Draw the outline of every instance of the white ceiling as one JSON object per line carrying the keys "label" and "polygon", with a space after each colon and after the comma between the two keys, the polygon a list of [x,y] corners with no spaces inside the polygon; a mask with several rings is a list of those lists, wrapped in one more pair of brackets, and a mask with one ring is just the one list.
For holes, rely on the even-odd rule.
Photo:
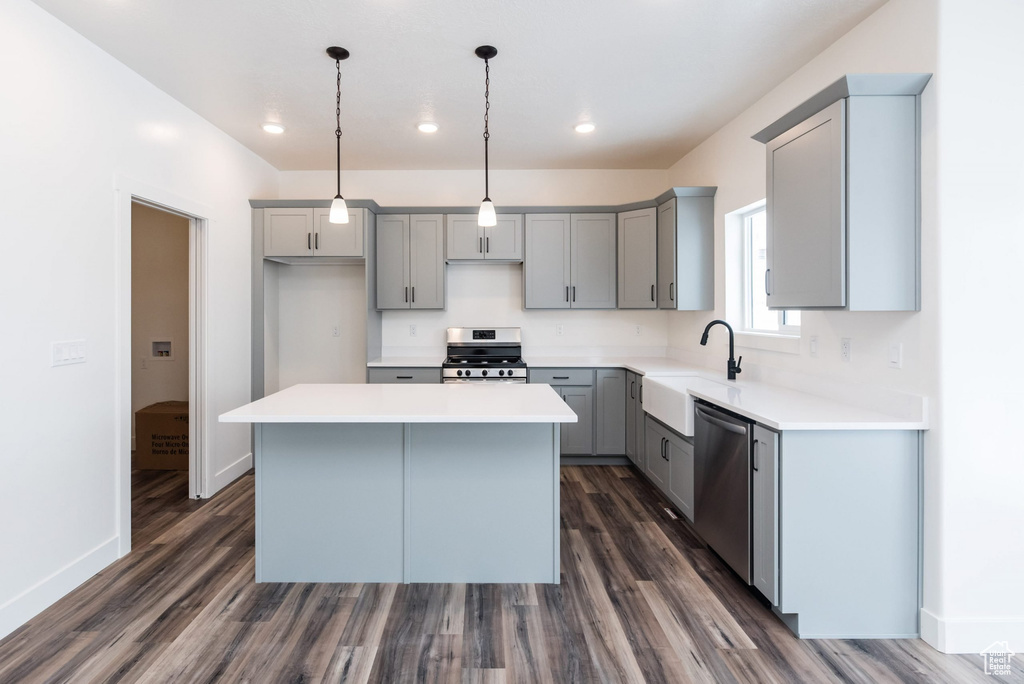
{"label": "white ceiling", "polygon": [[[494,44],[499,53],[491,62],[491,167],[510,169],[569,168],[666,168],[885,2],[876,0],[374,0],[34,0],[39,5],[283,171],[335,168],[335,63],[324,52],[332,44],[350,49],[351,57],[342,63],[342,167],[350,169],[482,169],[484,63],[472,52],[480,44]],[[270,136],[259,128],[264,121],[278,121],[288,128],[282,136]],[[435,120],[441,129],[431,136],[416,131],[417,122]],[[598,129],[587,136],[574,133],[573,125],[591,119]]]}

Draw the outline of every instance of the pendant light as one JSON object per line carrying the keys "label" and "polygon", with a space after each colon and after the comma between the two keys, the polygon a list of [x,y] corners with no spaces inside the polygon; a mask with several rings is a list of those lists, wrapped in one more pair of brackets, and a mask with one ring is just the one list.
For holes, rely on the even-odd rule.
{"label": "pendant light", "polygon": [[342,133],[340,125],[340,112],[341,80],[340,61],[348,58],[350,54],[348,50],[341,47],[333,46],[326,49],[327,54],[336,61],[337,73],[337,85],[336,112],[337,126],[335,131],[337,146],[337,193],[331,205],[328,222],[336,224],[349,224],[349,217],[347,205],[340,192],[340,144]]}
{"label": "pendant light", "polygon": [[478,221],[478,225],[487,227],[496,225],[497,222],[495,208],[489,197],[489,160],[488,156],[489,128],[489,60],[497,55],[497,50],[493,46],[483,45],[475,49],[475,54],[485,61],[485,104],[484,131],[483,135],[485,152],[485,196],[480,206]]}

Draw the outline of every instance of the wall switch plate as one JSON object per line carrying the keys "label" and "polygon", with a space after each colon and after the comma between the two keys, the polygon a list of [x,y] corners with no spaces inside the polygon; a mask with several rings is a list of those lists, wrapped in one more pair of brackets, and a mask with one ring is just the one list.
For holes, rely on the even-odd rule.
{"label": "wall switch plate", "polygon": [[332,336],[335,337],[340,337],[340,326],[335,324],[332,328]]}
{"label": "wall switch plate", "polygon": [[818,356],[818,336],[811,336],[809,339],[809,353],[810,357],[815,358]]}
{"label": "wall switch plate", "polygon": [[417,335],[417,326],[414,324],[410,325],[409,326],[409,336],[412,337],[416,337]]}
{"label": "wall switch plate", "polygon": [[555,328],[555,332],[556,336],[563,336],[564,332],[564,329],[563,324],[556,324]]}
{"label": "wall switch plate", "polygon": [[842,338],[840,350],[841,360],[848,363],[851,359],[851,350],[852,342],[851,338]]}
{"label": "wall switch plate", "polygon": [[642,326],[636,324],[635,329],[635,335],[637,336],[641,336],[642,334]]}
{"label": "wall switch plate", "polygon": [[893,343],[889,345],[889,353],[888,364],[890,368],[898,369],[902,369],[902,343]]}
{"label": "wall switch plate", "polygon": [[51,367],[82,363],[86,362],[86,341],[83,339],[79,340],[56,342],[51,342]]}

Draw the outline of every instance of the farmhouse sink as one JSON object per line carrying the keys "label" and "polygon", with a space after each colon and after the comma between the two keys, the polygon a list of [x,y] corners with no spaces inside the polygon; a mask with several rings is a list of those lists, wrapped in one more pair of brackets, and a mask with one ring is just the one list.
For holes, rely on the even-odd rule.
{"label": "farmhouse sink", "polygon": [[643,410],[684,436],[692,437],[694,433],[694,406],[693,397],[687,392],[691,387],[706,386],[710,384],[722,384],[695,375],[684,376],[645,377],[643,383]]}

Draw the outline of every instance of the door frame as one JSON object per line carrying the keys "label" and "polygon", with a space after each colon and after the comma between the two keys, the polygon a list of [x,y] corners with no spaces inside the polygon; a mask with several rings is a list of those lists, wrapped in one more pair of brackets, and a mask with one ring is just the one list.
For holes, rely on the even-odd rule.
{"label": "door frame", "polygon": [[208,291],[208,253],[211,212],[205,205],[129,177],[116,176],[114,185],[117,223],[115,254],[116,263],[115,402],[115,440],[118,547],[119,557],[131,551],[131,461],[132,365],[131,322],[132,308],[131,253],[132,202],[187,218],[189,224],[189,498],[205,498],[211,491],[206,407],[207,401],[207,378],[206,374]]}

